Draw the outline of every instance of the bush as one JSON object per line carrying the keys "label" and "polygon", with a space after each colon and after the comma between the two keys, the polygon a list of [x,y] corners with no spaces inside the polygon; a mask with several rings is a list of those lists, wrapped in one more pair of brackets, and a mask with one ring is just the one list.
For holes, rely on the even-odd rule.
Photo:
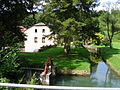
{"label": "bush", "polygon": [[48,45],[50,46],[47,45],[42,47],[38,50],[41,51],[43,51],[53,47],[56,47],[58,45]]}
{"label": "bush", "polygon": [[103,34],[98,33],[94,34],[96,35],[96,38],[92,41],[97,45],[98,45],[102,44],[104,36]]}
{"label": "bush", "polygon": [[18,60],[20,60],[17,54],[18,49],[19,51],[19,46],[20,45],[16,44],[12,46],[2,50],[0,50],[0,77],[4,77],[10,80],[10,82],[16,82],[20,75],[21,71],[19,68],[20,68],[20,64],[17,62],[21,62]]}
{"label": "bush", "polygon": [[109,39],[106,35],[103,39],[102,44],[106,46],[109,46],[110,44]]}
{"label": "bush", "polygon": [[94,53],[90,53],[90,60],[95,63],[99,63],[98,62],[102,61],[102,60],[99,54]]}
{"label": "bush", "polygon": [[[6,78],[0,78],[0,83],[8,83],[10,81]],[[0,87],[0,90],[8,90],[10,88],[6,87]]]}
{"label": "bush", "polygon": [[76,48],[78,47],[82,47],[83,43],[82,41],[74,41],[73,44]]}

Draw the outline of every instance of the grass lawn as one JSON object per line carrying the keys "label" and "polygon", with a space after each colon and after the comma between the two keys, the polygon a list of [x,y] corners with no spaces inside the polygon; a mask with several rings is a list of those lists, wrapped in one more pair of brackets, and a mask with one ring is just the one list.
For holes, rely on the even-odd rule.
{"label": "grass lawn", "polygon": [[20,56],[25,58],[25,60],[27,60],[29,65],[27,65],[32,67],[35,66],[42,67],[43,69],[45,61],[47,61],[48,57],[52,57],[53,59],[54,65],[58,67],[56,68],[63,69],[67,69],[82,70],[89,70],[90,66],[89,60],[88,59],[89,55],[87,50],[83,48],[71,49],[71,54],[67,55],[63,53],[63,47],[55,47],[51,48],[41,52],[31,53],[21,53],[19,54]]}
{"label": "grass lawn", "polygon": [[108,47],[100,47],[102,51],[102,56],[111,63],[114,67],[115,68],[118,70],[120,70],[120,42],[113,42],[113,49],[111,49]]}
{"label": "grass lawn", "polygon": [[[48,49],[42,52],[30,53],[20,53],[20,56],[25,58],[25,61],[26,59],[28,65],[26,66],[33,67],[42,67],[43,69],[45,61],[47,61],[48,57],[52,57],[54,61],[55,66],[56,66],[60,69],[66,69],[83,70],[89,70],[90,66],[89,59],[88,61],[89,55],[89,54],[87,50],[83,48],[71,49],[71,54],[68,55],[64,54],[63,49],[63,47],[55,47]],[[111,49],[108,47],[103,46],[99,46],[100,49],[101,47],[102,56],[107,60],[118,70],[120,70],[120,41],[116,41],[118,42],[113,42],[113,49]]]}

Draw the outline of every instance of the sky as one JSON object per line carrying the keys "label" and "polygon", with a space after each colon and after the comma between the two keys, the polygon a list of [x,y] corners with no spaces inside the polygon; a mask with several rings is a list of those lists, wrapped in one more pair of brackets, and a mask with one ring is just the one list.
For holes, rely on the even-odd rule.
{"label": "sky", "polygon": [[[120,0],[99,0],[100,5],[93,10],[101,11],[99,10],[105,10],[104,4],[105,5],[107,3],[114,3],[118,1],[120,2]],[[115,6],[119,7],[120,10],[120,4]],[[41,7],[37,7],[40,9],[41,9]],[[43,2],[42,2],[43,4],[45,3]]]}
{"label": "sky", "polygon": [[[114,3],[118,1],[119,0],[99,0],[100,4],[98,7],[97,6],[95,10],[97,10],[97,11],[105,9],[105,7],[103,7],[105,4],[109,2]],[[120,5],[116,5],[119,7],[120,7]]]}

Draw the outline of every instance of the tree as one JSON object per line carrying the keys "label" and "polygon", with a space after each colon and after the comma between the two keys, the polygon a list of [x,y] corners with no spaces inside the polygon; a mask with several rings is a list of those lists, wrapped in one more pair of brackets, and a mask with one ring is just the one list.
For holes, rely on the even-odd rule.
{"label": "tree", "polygon": [[[0,28],[1,26],[0,30],[1,34],[0,32],[0,41],[1,41],[0,45],[0,49],[2,49],[2,47],[10,46],[12,44],[16,42],[22,41],[24,40],[24,37],[23,32],[22,34],[18,28],[15,28],[20,25],[21,25],[21,21],[28,15],[33,12],[33,6],[36,1],[37,3],[37,0],[0,0]],[[15,42],[14,42],[10,39],[14,39],[12,38],[16,39],[14,40]]]}
{"label": "tree", "polygon": [[[119,13],[120,11],[119,10],[115,10],[116,8],[115,9],[114,4],[111,4],[105,7],[107,8],[106,11],[102,11],[101,14],[100,19],[101,27],[103,30],[102,31],[106,30],[107,35],[109,40],[109,45],[111,49],[112,47],[112,42],[114,35],[119,33],[119,23],[120,25],[119,20],[120,14]],[[113,6],[110,6],[111,5]]]}
{"label": "tree", "polygon": [[[70,44],[74,39],[78,39],[80,36],[84,37],[85,35],[91,37],[89,36],[93,36],[94,31],[95,33],[95,28],[93,27],[92,29],[93,23],[93,18],[90,17],[94,17],[95,13],[93,16],[93,9],[96,5],[95,0],[68,0],[70,1],[64,0],[47,0],[46,5],[44,8],[44,14],[43,12],[44,17],[43,22],[47,24],[51,29],[53,32],[53,33],[57,34],[57,39],[63,41],[62,43],[64,44],[64,52],[66,53],[70,53]],[[89,24],[91,23],[92,25]],[[91,33],[93,34],[90,34]]]}
{"label": "tree", "polygon": [[[36,1],[37,3],[37,0],[0,0],[0,81],[4,80],[4,78],[11,79],[10,81],[13,82],[13,78],[15,79],[18,78],[20,64],[21,62],[17,54],[17,52],[19,48],[20,42],[23,42],[24,40],[24,34],[16,27],[20,25],[21,25],[23,19],[28,15],[33,12],[33,6]],[[10,80],[6,80],[8,81]],[[6,47],[8,48],[5,48]]]}
{"label": "tree", "polygon": [[22,71],[18,68],[20,67],[20,62],[19,64],[20,60],[19,62],[20,58],[19,60],[17,53],[15,52],[19,50],[19,48],[17,44],[9,48],[2,50],[0,50],[0,78],[6,78],[10,80],[12,80],[12,82],[14,82],[13,79],[14,81],[16,76],[17,77],[16,80],[16,82],[19,77],[18,74]]}
{"label": "tree", "polygon": [[25,28],[29,28],[35,24],[41,22],[42,13],[34,13],[34,15],[32,14],[29,15],[22,20],[22,24],[20,25],[23,25]]}

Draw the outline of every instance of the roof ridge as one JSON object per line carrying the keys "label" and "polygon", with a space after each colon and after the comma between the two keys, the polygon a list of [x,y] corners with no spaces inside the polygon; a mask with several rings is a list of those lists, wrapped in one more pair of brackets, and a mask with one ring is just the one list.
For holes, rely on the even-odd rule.
{"label": "roof ridge", "polygon": [[33,25],[35,26],[45,26],[45,24],[41,22],[39,23]]}

